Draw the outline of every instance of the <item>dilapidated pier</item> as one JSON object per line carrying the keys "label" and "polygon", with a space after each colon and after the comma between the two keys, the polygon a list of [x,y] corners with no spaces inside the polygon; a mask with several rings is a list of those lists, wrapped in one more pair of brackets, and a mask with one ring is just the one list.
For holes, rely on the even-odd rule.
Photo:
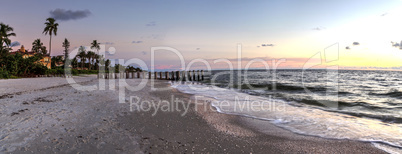
{"label": "dilapidated pier", "polygon": [[189,71],[173,71],[167,72],[169,71],[163,72],[130,72],[110,73],[98,73],[98,78],[105,79],[136,79],[134,78],[141,79],[152,79],[165,80],[186,81],[202,81],[207,78],[209,77],[208,73],[204,72],[204,70],[193,70]]}

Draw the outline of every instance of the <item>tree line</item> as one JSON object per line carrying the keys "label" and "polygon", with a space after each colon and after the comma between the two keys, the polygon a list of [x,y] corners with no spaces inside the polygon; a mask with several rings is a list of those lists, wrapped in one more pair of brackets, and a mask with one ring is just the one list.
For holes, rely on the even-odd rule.
{"label": "tree line", "polygon": [[[88,50],[82,46],[79,47],[79,53],[70,60],[69,53],[70,43],[66,37],[62,43],[63,51],[63,56],[57,56],[51,57],[51,62],[47,61],[42,62],[47,64],[51,63],[51,69],[48,68],[40,63],[39,61],[46,56],[50,57],[51,51],[51,43],[52,35],[57,35],[58,24],[54,18],[48,18],[45,23],[45,27],[43,33],[50,36],[49,47],[49,51],[47,51],[46,47],[40,39],[33,40],[31,51],[35,53],[31,56],[24,58],[22,54],[18,53],[14,54],[10,54],[14,45],[11,40],[11,37],[15,37],[14,29],[8,25],[0,22],[0,78],[9,78],[26,77],[38,75],[55,74],[64,74],[65,69],[71,69],[72,75],[85,74],[93,74],[98,73],[99,68],[103,66],[106,73],[114,69],[116,72],[120,70],[131,71],[142,71],[141,68],[136,68],[132,66],[123,66],[118,64],[114,66],[110,66],[111,63],[109,59],[105,60],[102,55],[97,54],[100,49],[100,44],[94,39],[90,47],[93,51]],[[64,64],[71,64],[65,68]]]}

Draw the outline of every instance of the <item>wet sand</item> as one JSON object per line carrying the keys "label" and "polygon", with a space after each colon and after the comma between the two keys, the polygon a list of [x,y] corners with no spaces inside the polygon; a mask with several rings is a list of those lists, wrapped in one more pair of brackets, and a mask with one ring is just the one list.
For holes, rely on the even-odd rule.
{"label": "wet sand", "polygon": [[[277,127],[269,123],[254,119],[232,115],[218,114],[208,103],[210,98],[203,98],[203,103],[194,104],[195,96],[178,92],[177,90],[172,88],[162,91],[152,91],[149,82],[142,90],[134,92],[126,90],[125,103],[118,103],[118,90],[110,90],[106,85],[106,90],[80,91],[73,88],[62,78],[44,78],[36,79],[0,80],[0,153],[6,153],[10,152],[17,153],[52,153],[56,152],[71,153],[190,153],[317,153],[385,153],[369,143],[345,140],[333,140],[295,134]],[[130,96],[134,96],[146,102],[159,102],[165,99],[160,104],[170,105],[175,104],[171,97],[187,104],[174,106],[176,111],[171,110],[163,112],[161,108],[156,110],[145,103],[140,105],[141,108],[131,108],[136,110],[130,111]],[[94,76],[74,78],[82,85],[96,85],[99,81]],[[168,81],[156,81],[154,86],[158,89],[169,87]],[[131,85],[138,85],[141,79],[131,79],[126,81]],[[189,105],[189,111],[185,112],[186,105]]]}

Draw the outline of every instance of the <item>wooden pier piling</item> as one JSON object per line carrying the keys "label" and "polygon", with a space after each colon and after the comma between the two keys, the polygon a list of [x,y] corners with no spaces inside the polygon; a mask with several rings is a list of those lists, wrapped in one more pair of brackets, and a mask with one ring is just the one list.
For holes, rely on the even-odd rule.
{"label": "wooden pier piling", "polygon": [[197,70],[197,80],[200,81],[200,72],[201,71]]}
{"label": "wooden pier piling", "polygon": [[196,82],[196,77],[194,69],[192,72],[193,78],[192,76],[194,82],[195,80]]}
{"label": "wooden pier piling", "polygon": [[[205,78],[204,70],[190,70],[188,71],[177,71],[153,72],[129,72],[109,73],[99,73],[97,74],[97,78],[102,79],[133,79],[137,78],[139,79],[141,78],[146,79],[144,78],[151,79],[171,80],[178,81],[203,81]],[[48,74],[46,75],[39,75],[36,77],[68,77],[70,76],[53,74]],[[148,77],[145,76],[148,73]]]}

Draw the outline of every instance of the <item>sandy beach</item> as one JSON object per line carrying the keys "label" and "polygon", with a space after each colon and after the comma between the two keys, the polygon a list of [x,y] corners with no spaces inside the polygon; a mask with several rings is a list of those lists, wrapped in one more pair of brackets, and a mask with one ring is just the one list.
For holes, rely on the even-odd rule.
{"label": "sandy beach", "polygon": [[[263,122],[255,119],[218,113],[208,104],[210,98],[203,98],[204,103],[193,104],[196,96],[182,93],[173,88],[169,88],[170,84],[164,80],[155,81],[156,89],[165,88],[169,90],[157,91],[152,91],[150,82],[139,91],[125,91],[126,103],[119,103],[118,90],[110,90],[106,84],[106,90],[82,91],[76,90],[67,83],[65,78],[36,78],[26,79],[0,80],[0,153],[130,153],[280,153],[386,153],[376,148],[370,143],[346,140],[335,140],[295,134],[289,131],[276,127],[267,121]],[[148,102],[160,102],[166,106],[174,104],[176,99],[187,105],[175,105],[175,109],[163,112],[163,108],[156,109],[145,105],[136,106],[129,102],[132,97]],[[77,83],[83,85],[98,85],[98,79],[94,76],[73,77]],[[130,85],[140,85],[141,79],[127,79],[126,82]]]}

